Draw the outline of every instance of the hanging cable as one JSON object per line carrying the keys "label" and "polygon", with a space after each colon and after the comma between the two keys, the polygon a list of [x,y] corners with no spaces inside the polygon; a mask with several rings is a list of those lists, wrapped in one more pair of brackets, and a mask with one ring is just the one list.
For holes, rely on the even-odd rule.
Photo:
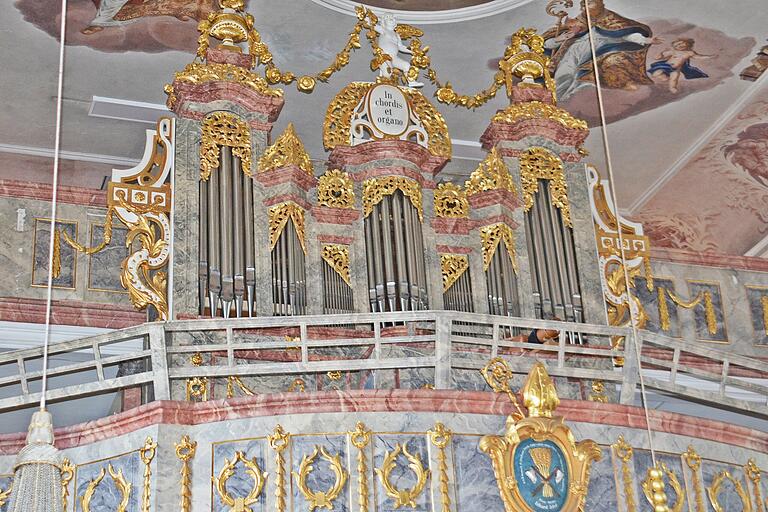
{"label": "hanging cable", "polygon": [[626,289],[627,299],[629,306],[630,322],[635,343],[634,344],[638,367],[639,380],[641,391],[641,399],[646,421],[649,446],[654,467],[657,467],[657,463],[653,440],[653,434],[650,423],[644,379],[642,372],[641,355],[638,339],[638,330],[636,326],[630,293],[630,280],[627,268],[625,250],[622,233],[620,216],[618,210],[618,204],[616,196],[616,189],[612,165],[608,135],[599,69],[594,38],[594,34],[589,6],[589,0],[584,0],[584,7],[586,18],[594,72],[604,149],[609,180],[611,184],[611,197],[616,211],[617,229]]}

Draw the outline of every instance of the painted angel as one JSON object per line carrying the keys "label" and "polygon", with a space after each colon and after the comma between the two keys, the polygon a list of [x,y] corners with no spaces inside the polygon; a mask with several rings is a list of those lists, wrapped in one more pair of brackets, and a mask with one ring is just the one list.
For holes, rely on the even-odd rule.
{"label": "painted angel", "polygon": [[[382,77],[389,78],[394,70],[397,69],[403,72],[404,76],[408,77],[408,72],[411,67],[410,61],[407,61],[399,56],[400,52],[411,55],[413,55],[412,50],[403,44],[402,37],[408,38],[414,36],[418,37],[424,34],[421,31],[408,25],[398,25],[395,17],[391,14],[385,14],[382,19],[374,28],[379,35],[378,44],[383,53],[389,56],[391,60],[387,60],[380,65],[379,70]],[[413,80],[409,80],[408,86],[415,88],[423,87],[423,83]]]}

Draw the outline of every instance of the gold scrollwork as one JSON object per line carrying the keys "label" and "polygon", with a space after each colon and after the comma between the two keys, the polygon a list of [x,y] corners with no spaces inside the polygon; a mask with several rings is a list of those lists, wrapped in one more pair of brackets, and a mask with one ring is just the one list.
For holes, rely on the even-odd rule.
{"label": "gold scrollwork", "polygon": [[338,146],[347,146],[351,143],[350,130],[351,121],[354,110],[368,90],[372,84],[364,82],[352,82],[341,90],[333,99],[329,105],[325,116],[323,128],[323,142],[325,150],[330,150]]}
{"label": "gold scrollwork", "polygon": [[191,507],[192,488],[191,483],[191,469],[190,460],[195,457],[197,446],[197,442],[191,440],[189,435],[184,435],[179,443],[175,443],[175,452],[178,459],[182,462],[180,488],[180,512],[191,512]]}
{"label": "gold scrollwork", "polygon": [[349,247],[345,245],[335,244],[327,244],[322,247],[321,257],[344,281],[347,285],[351,286],[350,267],[350,262]]}
{"label": "gold scrollwork", "polygon": [[704,497],[701,479],[701,457],[696,452],[692,446],[689,446],[687,450],[683,455],[686,464],[692,472],[692,481],[693,485],[695,509],[694,512],[706,512],[706,508],[704,504]]}
{"label": "gold scrollwork", "polygon": [[512,177],[509,172],[509,170],[502,157],[494,147],[471,175],[469,180],[465,184],[465,188],[467,196],[471,196],[482,191],[495,190],[504,190],[516,194],[516,188]]}
{"label": "gold scrollwork", "polygon": [[469,203],[467,199],[467,194],[463,188],[452,183],[448,182],[446,183],[441,183],[436,189],[434,193],[434,206],[436,216],[442,218],[469,218]]}
{"label": "gold scrollwork", "polygon": [[150,508],[151,467],[151,463],[155,456],[157,447],[157,443],[153,441],[151,437],[148,436],[143,447],[139,449],[140,457],[144,465],[144,474],[142,498],[141,508],[141,512],[149,512]]}
{"label": "gold scrollwork", "polygon": [[506,223],[499,223],[482,227],[480,232],[483,254],[484,270],[488,270],[494,255],[501,241],[503,240],[514,271],[517,273],[518,269],[516,254],[514,234],[511,228]]}
{"label": "gold scrollwork", "polygon": [[350,209],[355,207],[355,195],[353,186],[353,182],[348,173],[337,169],[331,169],[318,178],[317,197],[318,205],[334,208],[341,208]]}
{"label": "gold scrollwork", "polygon": [[270,446],[276,453],[277,478],[275,490],[276,503],[278,512],[285,512],[286,508],[285,473],[285,460],[282,452],[287,448],[290,441],[290,434],[285,432],[279,423],[273,433],[268,438]]}
{"label": "gold scrollwork", "polygon": [[241,158],[241,168],[246,175],[251,176],[251,139],[249,126],[245,121],[230,113],[218,111],[211,114],[202,121],[202,137],[200,150],[201,180],[207,181],[213,171],[219,168],[220,146],[227,146],[232,148],[233,155]]}
{"label": "gold scrollwork", "polygon": [[296,166],[310,176],[314,176],[314,168],[309,156],[302,142],[296,133],[293,123],[289,123],[285,130],[270,147],[267,148],[259,160],[258,165],[259,172],[265,172],[292,165]]}
{"label": "gold scrollwork", "polygon": [[588,130],[587,122],[574,117],[567,111],[554,105],[537,101],[526,102],[514,103],[504,110],[497,113],[493,118],[493,122],[497,122],[511,124],[524,120],[537,119],[547,119],[557,122],[567,128],[581,130]]}
{"label": "gold scrollwork", "polygon": [[254,396],[255,392],[245,384],[239,376],[229,376],[227,379],[227,398],[233,398],[235,391],[235,385],[239,388],[244,395],[249,396]]}
{"label": "gold scrollwork", "polygon": [[8,488],[4,491],[0,490],[0,507],[2,507],[6,502],[10,496],[10,495],[12,491],[12,480]]}
{"label": "gold scrollwork", "polygon": [[549,191],[552,205],[560,210],[564,224],[568,227],[573,227],[571,217],[567,186],[563,169],[562,161],[548,150],[541,147],[530,147],[520,158],[520,170],[523,192],[524,210],[528,212],[534,203],[534,197],[539,187],[539,179],[545,179],[549,181]]}
{"label": "gold scrollwork", "polygon": [[[310,455],[304,455],[300,464],[298,472],[294,471],[292,473],[297,482],[299,490],[309,503],[309,510],[311,512],[318,508],[334,509],[334,502],[340,495],[343,489],[347,479],[347,473],[342,464],[340,453],[332,456],[328,453],[324,447],[320,445],[316,445],[313,451]],[[335,483],[325,491],[314,491],[310,489],[307,483],[308,476],[314,469],[313,464],[319,455],[327,461],[335,477]]]}
{"label": "gold scrollwork", "polygon": [[418,212],[420,220],[423,220],[422,193],[421,188],[418,182],[409,178],[398,176],[386,176],[384,177],[371,178],[363,182],[363,197],[364,217],[368,217],[373,212],[373,207],[379,203],[385,197],[392,194],[398,189],[410,200],[412,205]]}
{"label": "gold scrollwork", "polygon": [[428,433],[432,444],[438,448],[438,455],[439,487],[441,498],[441,512],[451,512],[451,503],[449,491],[449,485],[447,459],[445,450],[451,440],[452,432],[441,423],[437,422],[433,430],[429,430]]}
{"label": "gold scrollwork", "polygon": [[[214,486],[223,504],[229,507],[232,512],[252,512],[251,506],[258,502],[266,481],[267,473],[261,470],[255,458],[251,459],[247,459],[243,451],[237,451],[232,460],[225,459],[224,464],[217,477],[212,477]],[[248,494],[244,497],[234,497],[230,495],[226,487],[226,483],[235,473],[235,468],[238,463],[242,463],[246,468],[246,472],[253,480],[253,485]]]}
{"label": "gold scrollwork", "polygon": [[[120,500],[114,512],[126,512],[128,505],[132,488],[132,484],[127,482],[123,474],[122,469],[115,471],[111,463],[109,463],[107,470],[117,489],[120,494]],[[106,470],[102,467],[98,475],[90,481],[83,495],[80,499],[82,512],[91,512],[91,502],[98,487],[106,475]]]}
{"label": "gold scrollwork", "polygon": [[604,381],[599,379],[594,379],[591,384],[591,392],[589,396],[589,401],[604,403],[608,403],[608,398],[605,393],[605,385]]}
{"label": "gold scrollwork", "polygon": [[[75,467],[68,458],[64,458],[61,465],[62,497],[63,511],[66,512],[68,507],[69,489],[69,485],[74,475]],[[2,506],[2,493],[0,493],[0,506]]]}
{"label": "gold scrollwork", "polygon": [[296,230],[297,235],[303,251],[306,255],[305,224],[305,212],[298,204],[288,201],[274,206],[269,209],[270,249],[274,248],[288,221],[291,220]]}
{"label": "gold scrollwork", "polygon": [[410,89],[405,89],[404,91],[411,104],[414,112],[429,136],[428,141],[428,149],[433,155],[445,158],[451,158],[452,150],[451,140],[445,119],[439,111],[418,91]]}
{"label": "gold scrollwork", "polygon": [[352,444],[358,449],[357,461],[358,483],[358,493],[360,512],[368,512],[368,481],[367,477],[368,473],[365,450],[371,439],[371,431],[366,429],[365,425],[361,422],[357,422],[355,431],[349,433]]}
{"label": "gold scrollwork", "polygon": [[487,384],[497,393],[506,393],[516,411],[512,415],[513,419],[517,420],[521,419],[525,416],[520,406],[516,395],[509,384],[513,377],[513,373],[504,359],[499,356],[490,360],[480,371]]}
{"label": "gold scrollwork", "polygon": [[765,508],[761,488],[761,471],[753,459],[749,459],[747,463],[744,467],[744,471],[747,477],[752,483],[753,490],[756,506],[755,512],[765,512]]}
{"label": "gold scrollwork", "polygon": [[623,436],[619,436],[617,442],[612,445],[614,452],[621,462],[622,480],[627,512],[636,512],[637,509],[634,492],[634,483],[631,472],[630,467],[633,455],[633,449],[625,440]]}
{"label": "gold scrollwork", "polygon": [[287,390],[289,392],[305,392],[306,387],[306,383],[302,378],[298,378],[293,380],[291,384]]}
{"label": "gold scrollwork", "polygon": [[[387,496],[396,501],[394,507],[397,508],[408,506],[415,510],[416,506],[416,501],[423,492],[429,476],[430,471],[422,462],[418,453],[413,454],[408,451],[407,443],[401,444],[398,443],[393,450],[386,452],[381,468],[376,468],[375,470],[379,477],[380,481],[386,492]],[[396,461],[401,452],[408,462],[408,467],[416,475],[416,482],[413,487],[402,489],[395,486],[391,481],[391,474],[397,465]]]}
{"label": "gold scrollwork", "polygon": [[[685,494],[677,476],[663,462],[657,467],[648,468],[646,479],[642,483],[642,488],[647,501],[657,511],[664,510],[668,512],[681,512],[683,507]],[[668,499],[665,491],[664,474],[668,477],[671,486],[675,492],[675,506],[670,508],[667,504]]]}
{"label": "gold scrollwork", "polygon": [[741,482],[731,475],[730,471],[721,471],[713,478],[711,485],[707,489],[707,493],[714,512],[727,512],[719,501],[719,497],[722,487],[726,480],[729,480],[734,487],[737,494],[742,502],[742,512],[752,512],[752,504],[748,493],[743,487]]}
{"label": "gold scrollwork", "polygon": [[199,401],[208,401],[208,377],[194,377],[186,380],[186,400],[191,401],[193,397]]}
{"label": "gold scrollwork", "polygon": [[675,305],[687,309],[692,309],[704,302],[705,318],[709,334],[713,335],[717,333],[717,324],[716,315],[712,298],[712,295],[710,291],[700,291],[695,298],[687,302],[682,299],[671,290],[665,289],[666,293]]}
{"label": "gold scrollwork", "polygon": [[469,267],[469,260],[467,255],[451,254],[441,254],[441,265],[443,288],[444,293],[450,289],[453,285],[464,273]]}

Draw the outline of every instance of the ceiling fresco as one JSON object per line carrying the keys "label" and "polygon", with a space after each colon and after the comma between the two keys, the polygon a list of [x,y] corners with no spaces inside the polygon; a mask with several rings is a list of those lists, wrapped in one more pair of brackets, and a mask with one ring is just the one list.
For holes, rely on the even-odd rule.
{"label": "ceiling fresco", "polygon": [[[768,198],[768,127],[767,112],[768,17],[763,0],[724,2],[717,0],[588,0],[595,37],[619,207],[628,215],[643,221],[657,244],[669,247],[742,254],[766,237],[767,217],[762,206]],[[154,104],[164,104],[163,85],[192,59],[197,45],[197,23],[216,7],[216,0],[69,0],[64,98],[63,147],[69,158],[96,161],[89,184],[101,182],[105,162],[138,159],[142,152],[146,124],[88,116],[93,95]],[[368,5],[415,12],[428,17],[431,11],[487,9],[483,18],[421,25],[433,65],[461,93],[476,93],[489,85],[509,36],[520,27],[535,27],[543,34],[551,57],[560,105],[590,123],[589,160],[605,174],[604,152],[584,8],[578,1],[554,0],[368,0]],[[52,147],[59,0],[0,0],[0,42],[6,50],[0,57],[6,106],[0,110],[0,151],[42,155]],[[281,68],[304,74],[326,67],[343,44],[356,19],[313,0],[249,0],[248,9]],[[332,97],[350,81],[373,79],[366,41],[345,69],[307,96],[286,86],[286,104],[274,131],[279,134],[291,120],[313,158],[320,162],[326,158],[321,135],[324,113]],[[475,146],[494,112],[508,101],[501,95],[473,112],[435,103],[447,120],[456,153],[444,172],[446,177],[459,179],[473,171],[480,153]],[[717,191],[719,198],[702,203],[702,198]],[[435,89],[428,83],[423,92],[430,98]],[[13,166],[5,166],[0,177],[7,177]],[[738,229],[727,227],[738,219]]]}

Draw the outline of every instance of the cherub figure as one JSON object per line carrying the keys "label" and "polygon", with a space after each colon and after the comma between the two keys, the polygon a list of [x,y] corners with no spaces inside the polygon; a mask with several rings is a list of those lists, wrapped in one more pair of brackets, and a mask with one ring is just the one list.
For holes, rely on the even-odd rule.
{"label": "cherub figure", "polygon": [[693,48],[695,43],[694,39],[690,38],[680,38],[672,41],[672,47],[661,52],[656,58],[661,60],[652,63],[648,71],[655,79],[668,82],[668,87],[670,92],[675,93],[679,92],[679,82],[682,75],[687,79],[707,78],[708,76],[704,71],[690,64],[691,58],[710,58],[714,55],[706,55],[697,53]]}
{"label": "cherub figure", "polygon": [[[404,45],[397,29],[398,25],[395,17],[391,14],[385,14],[379,23],[375,26],[375,30],[379,35],[378,44],[383,53],[389,56],[391,60],[383,62],[379,68],[380,72],[380,76],[389,78],[395,68],[403,72],[404,76],[408,76],[408,72],[411,66],[410,62],[399,57],[399,52],[412,55],[411,49]],[[410,87],[417,88],[423,87],[423,83],[416,81],[410,80],[408,84]]]}

